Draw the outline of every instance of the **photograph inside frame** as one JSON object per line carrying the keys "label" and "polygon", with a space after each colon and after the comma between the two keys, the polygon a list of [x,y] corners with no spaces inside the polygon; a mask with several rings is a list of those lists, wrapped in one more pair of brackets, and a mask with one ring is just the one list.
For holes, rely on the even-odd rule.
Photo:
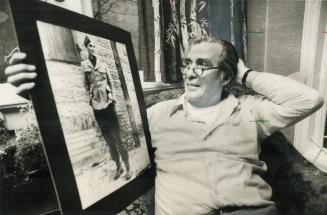
{"label": "photograph inside frame", "polygon": [[119,43],[97,36],[40,21],[36,21],[47,69],[60,121],[76,181],[83,210],[87,208],[126,184],[150,167],[150,162],[137,97],[125,44]]}

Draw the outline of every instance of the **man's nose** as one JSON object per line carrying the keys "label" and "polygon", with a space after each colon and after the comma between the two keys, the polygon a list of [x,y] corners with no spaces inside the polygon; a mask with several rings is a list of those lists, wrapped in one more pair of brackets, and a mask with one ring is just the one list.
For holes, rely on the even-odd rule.
{"label": "man's nose", "polygon": [[190,79],[197,78],[197,76],[194,70],[195,67],[196,69],[196,65],[192,64],[193,65],[190,65],[188,69],[186,74],[187,78],[192,78]]}

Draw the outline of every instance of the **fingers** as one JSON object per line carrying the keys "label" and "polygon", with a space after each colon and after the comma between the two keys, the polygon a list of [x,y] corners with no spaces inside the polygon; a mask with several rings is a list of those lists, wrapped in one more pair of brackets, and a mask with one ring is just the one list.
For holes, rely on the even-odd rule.
{"label": "fingers", "polygon": [[242,59],[239,59],[239,61],[237,65],[238,73],[239,76],[242,77],[244,73],[248,70],[248,67],[247,67]]}
{"label": "fingers", "polygon": [[246,67],[243,60],[240,58],[239,57],[239,61],[237,65],[237,66],[239,70],[242,69],[244,69]]}
{"label": "fingers", "polygon": [[[19,85],[23,83],[30,82],[30,83],[35,79],[37,75],[35,71],[36,69],[37,68],[33,65],[21,64],[12,64],[5,69],[5,74],[7,77],[7,82],[13,85],[18,87]],[[16,63],[20,62],[21,59],[19,55],[16,55],[16,57],[11,58],[11,63]],[[21,54],[19,53],[18,53],[16,54]]]}
{"label": "fingers", "polygon": [[237,65],[237,72],[236,77],[235,79],[237,83],[242,84],[242,79],[245,72],[247,70],[243,60],[240,58],[239,57],[239,61]]}
{"label": "fingers", "polygon": [[9,77],[9,76],[14,75],[19,73],[30,72],[34,72],[36,68],[34,65],[22,64],[14,64],[16,65],[11,65],[6,68],[5,71],[5,75]]}
{"label": "fingers", "polygon": [[240,57],[238,63],[243,63],[244,65],[244,62]]}
{"label": "fingers", "polygon": [[23,61],[24,60],[25,60],[27,55],[25,53],[21,52],[15,52],[17,53],[13,53],[8,62],[9,66],[10,65],[16,64]]}
{"label": "fingers", "polygon": [[34,65],[25,64],[24,61],[25,60],[27,56],[25,53],[19,52],[15,52],[10,56],[9,56],[7,61],[8,65],[5,69],[5,74],[7,78],[7,82],[15,86],[16,86],[16,93],[20,95],[21,94],[25,93],[32,89],[35,85],[34,80],[37,77],[36,68]]}
{"label": "fingers", "polygon": [[20,83],[27,82],[36,78],[37,75],[36,75],[35,71],[36,69],[34,65],[30,65],[22,63],[26,58],[26,53],[16,52],[11,55],[9,60],[8,62],[9,66],[6,67],[5,72],[4,70],[8,82],[16,86],[18,86]]}
{"label": "fingers", "polygon": [[21,94],[25,92],[27,92],[32,89],[33,89],[35,85],[36,84],[32,82],[30,83],[24,83],[19,85],[16,89],[16,94]]}
{"label": "fingers", "polygon": [[7,82],[12,84],[16,86],[17,86],[22,83],[25,82],[32,82],[37,76],[38,75],[34,72],[32,73],[28,73],[24,72],[25,73],[20,73],[13,75],[9,76],[7,80]]}

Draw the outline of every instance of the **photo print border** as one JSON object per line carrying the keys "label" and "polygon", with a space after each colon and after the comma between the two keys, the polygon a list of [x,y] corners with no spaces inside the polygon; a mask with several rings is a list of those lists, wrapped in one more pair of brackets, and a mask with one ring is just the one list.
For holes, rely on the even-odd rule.
{"label": "photo print border", "polygon": [[[154,156],[154,152],[151,146],[151,141],[146,114],[146,109],[131,37],[130,33],[119,28],[44,2],[33,0],[9,0],[10,4],[20,50],[27,53],[28,58],[25,63],[36,65],[38,75],[36,79],[36,86],[31,93],[32,100],[43,141],[43,144],[54,184],[60,208],[62,214],[116,214],[122,210],[147,191],[154,186],[155,171]],[[58,26],[98,37],[125,45],[128,57],[133,84],[136,94],[137,101],[143,127],[151,167],[146,169],[139,175],[118,189],[91,205],[83,209],[73,168],[70,158],[54,94],[42,46],[37,24],[38,21]]]}

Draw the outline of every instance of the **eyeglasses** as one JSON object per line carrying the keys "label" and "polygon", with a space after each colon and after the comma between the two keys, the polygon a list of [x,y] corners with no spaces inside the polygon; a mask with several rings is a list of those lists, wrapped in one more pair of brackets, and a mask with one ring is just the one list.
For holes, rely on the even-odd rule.
{"label": "eyeglasses", "polygon": [[[204,71],[207,70],[215,69],[219,69],[221,67],[212,67],[208,68],[192,68],[193,71],[196,76],[202,76]],[[181,71],[183,75],[186,75],[191,68],[188,66],[184,67],[180,67]]]}

